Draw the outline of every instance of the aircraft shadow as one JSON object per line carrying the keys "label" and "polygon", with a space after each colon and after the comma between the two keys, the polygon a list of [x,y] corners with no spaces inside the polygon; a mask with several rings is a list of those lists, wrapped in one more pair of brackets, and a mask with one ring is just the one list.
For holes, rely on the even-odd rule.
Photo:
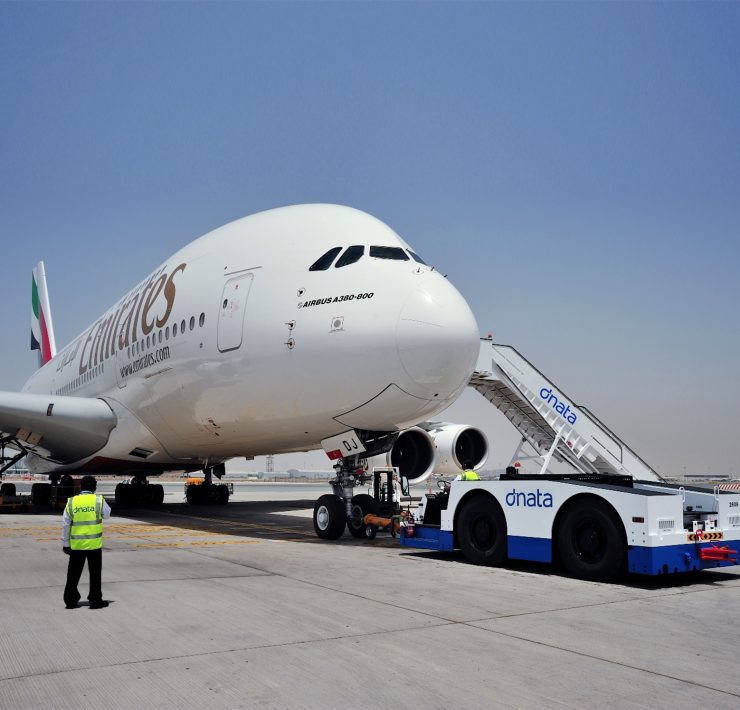
{"label": "aircraft shadow", "polygon": [[[426,559],[454,561],[459,564],[470,564],[460,552],[441,552],[399,547],[397,539],[386,533],[380,532],[375,540],[356,539],[347,531],[336,541],[321,540],[315,534],[311,517],[293,514],[298,511],[313,510],[315,499],[295,500],[231,502],[226,506],[212,505],[191,506],[185,503],[166,503],[155,509],[113,507],[113,516],[119,516],[145,523],[169,526],[187,531],[238,537],[282,541],[296,541],[327,545],[366,545],[388,547],[396,547],[406,555]],[[652,577],[626,573],[608,584],[624,586],[648,591],[652,590],[688,587],[698,585],[710,586],[728,579],[727,574],[716,569]],[[501,568],[543,576],[571,577],[562,567],[556,564],[538,563],[509,559]]]}
{"label": "aircraft shadow", "polygon": [[298,500],[231,502],[224,506],[216,505],[204,505],[192,506],[185,503],[166,503],[156,508],[138,508],[112,507],[112,523],[118,516],[144,523],[168,526],[195,533],[218,534],[250,538],[285,541],[296,541],[325,544],[360,545],[398,545],[397,540],[380,532],[375,540],[355,539],[347,530],[339,540],[333,541],[321,540],[316,536],[311,516],[295,515],[297,511],[313,510],[315,499]]}

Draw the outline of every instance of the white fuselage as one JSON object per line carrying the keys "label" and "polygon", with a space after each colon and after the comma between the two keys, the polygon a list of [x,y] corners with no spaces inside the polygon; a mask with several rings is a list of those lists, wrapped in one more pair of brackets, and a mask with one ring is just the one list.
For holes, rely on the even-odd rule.
{"label": "white fuselage", "polygon": [[[408,247],[389,227],[364,212],[334,205],[303,205],[272,210],[238,220],[197,239],[171,257],[28,380],[24,392],[101,398],[111,406],[118,420],[106,446],[92,457],[63,466],[32,457],[35,470],[88,469],[96,472],[194,467],[228,458],[317,448],[323,438],[351,429],[391,431],[410,426],[443,410],[461,394],[473,370],[479,349],[476,321],[464,299],[442,274],[414,260]],[[364,247],[362,257],[350,264],[312,271],[308,268],[328,250],[339,246],[339,259],[352,244]]]}

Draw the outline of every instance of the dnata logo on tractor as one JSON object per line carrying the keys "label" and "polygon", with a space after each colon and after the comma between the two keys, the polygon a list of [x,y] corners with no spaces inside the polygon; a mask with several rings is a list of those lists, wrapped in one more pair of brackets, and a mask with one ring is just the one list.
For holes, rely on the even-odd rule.
{"label": "dnata logo on tractor", "polygon": [[539,392],[539,396],[545,401],[561,416],[572,425],[576,423],[577,417],[576,413],[572,411],[567,403],[558,399],[558,398],[553,392],[552,388],[543,387]]}
{"label": "dnata logo on tractor", "polygon": [[535,491],[531,491],[527,492],[514,489],[505,495],[505,502],[508,507],[524,507],[553,508],[553,502],[552,494],[548,492],[542,492],[538,487]]}

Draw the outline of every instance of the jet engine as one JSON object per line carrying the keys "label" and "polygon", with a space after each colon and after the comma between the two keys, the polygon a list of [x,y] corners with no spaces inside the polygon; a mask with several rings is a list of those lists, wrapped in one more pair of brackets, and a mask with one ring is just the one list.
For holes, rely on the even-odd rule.
{"label": "jet engine", "polygon": [[473,469],[478,469],[485,463],[488,453],[488,440],[481,430],[471,426],[449,423],[425,422],[400,433],[394,445],[385,456],[384,465],[398,467],[401,475],[407,477],[410,484],[418,484],[427,480],[433,472],[446,475],[457,475],[463,468],[465,462],[471,461]]}

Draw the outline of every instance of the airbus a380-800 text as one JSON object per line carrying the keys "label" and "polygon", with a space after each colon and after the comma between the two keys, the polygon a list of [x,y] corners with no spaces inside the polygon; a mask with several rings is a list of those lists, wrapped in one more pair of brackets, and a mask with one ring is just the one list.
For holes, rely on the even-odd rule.
{"label": "airbus a380-800 text", "polygon": [[[335,461],[337,504],[332,515],[349,515],[355,471],[363,459],[383,454],[411,480],[421,480],[443,464],[461,467],[464,456],[478,466],[485,460],[487,445],[481,432],[469,427],[427,421],[450,405],[467,386],[479,352],[477,325],[466,301],[445,277],[427,264],[390,228],[369,214],[348,207],[316,204],[273,209],[232,222],[188,244],[149,275],[64,348],[56,353],[43,265],[34,270],[32,343],[39,348],[41,365],[19,393],[0,392],[0,441],[26,453],[29,470],[57,480],[65,473],[127,474],[133,482],[117,486],[117,502],[134,502],[144,490],[154,502],[161,502],[163,487],[144,484],[149,476],[172,470],[204,470],[208,484],[201,495],[226,503],[229,494],[224,486],[211,485],[211,474],[221,477],[227,459],[324,448]],[[335,523],[325,531],[333,538],[342,532]]]}

